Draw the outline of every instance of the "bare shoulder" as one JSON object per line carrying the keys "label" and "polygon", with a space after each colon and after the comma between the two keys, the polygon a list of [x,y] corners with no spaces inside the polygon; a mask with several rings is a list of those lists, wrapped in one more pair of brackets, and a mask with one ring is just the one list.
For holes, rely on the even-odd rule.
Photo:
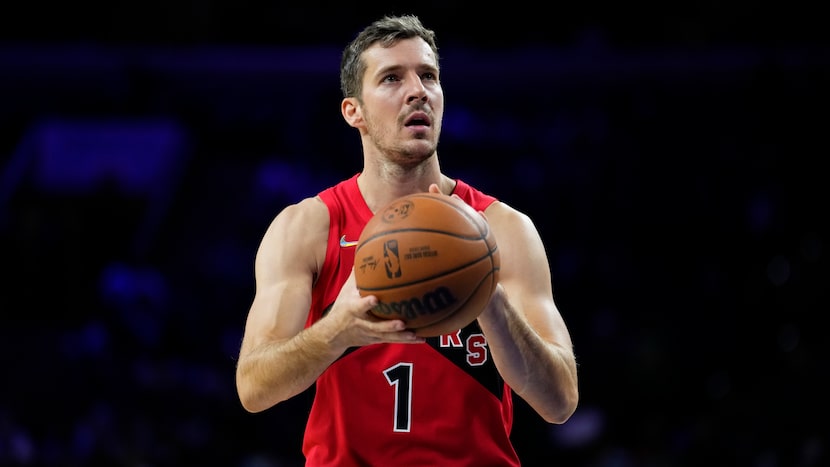
{"label": "bare shoulder", "polygon": [[328,209],[320,198],[315,196],[304,199],[296,203],[286,206],[274,219],[269,229],[280,229],[284,228],[306,230],[316,228],[324,230],[328,229],[329,220]]}
{"label": "bare shoulder", "polygon": [[268,261],[269,264],[291,264],[298,267],[308,267],[315,271],[324,258],[329,225],[329,216],[328,209],[321,199],[317,197],[310,197],[302,200],[297,203],[286,206],[272,221],[264,235],[257,256],[258,260]]}
{"label": "bare shoulder", "polygon": [[522,234],[538,235],[535,225],[530,217],[525,213],[501,201],[496,201],[489,206],[485,211],[485,215],[494,232],[498,236],[508,236],[512,234]]}
{"label": "bare shoulder", "polygon": [[548,271],[547,257],[544,244],[535,224],[527,214],[503,202],[495,202],[484,213],[493,231],[502,258],[502,273],[504,278],[520,278],[526,275],[529,268],[539,271],[542,275],[536,277],[545,278]]}

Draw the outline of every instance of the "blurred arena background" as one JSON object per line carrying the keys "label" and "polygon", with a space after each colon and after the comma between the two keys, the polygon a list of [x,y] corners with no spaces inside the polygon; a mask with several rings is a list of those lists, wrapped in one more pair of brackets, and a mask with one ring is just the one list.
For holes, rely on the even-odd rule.
{"label": "blurred arena background", "polygon": [[532,215],[548,245],[557,302],[571,330],[580,366],[582,403],[573,418],[562,426],[548,426],[517,400],[514,440],[527,466],[819,466],[828,461],[825,315],[828,311],[828,123],[830,48],[826,17],[796,2],[766,7],[753,2],[555,4],[443,2],[378,5],[356,3],[334,6],[219,0],[204,2],[15,2],[0,11],[0,304],[0,342],[4,376],[0,388],[0,466],[298,466],[308,397],[301,397],[254,416],[240,408],[234,389],[235,358],[253,288],[253,260],[260,237],[281,208],[360,169],[359,137],[339,116],[338,53],[358,30],[384,13],[416,13],[438,34],[447,109],[440,151],[444,172],[470,181]]}

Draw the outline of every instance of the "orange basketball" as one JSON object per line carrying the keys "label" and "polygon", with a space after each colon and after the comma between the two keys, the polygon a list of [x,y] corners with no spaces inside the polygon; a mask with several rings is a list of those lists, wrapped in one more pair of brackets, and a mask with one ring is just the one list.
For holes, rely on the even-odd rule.
{"label": "orange basketball", "polygon": [[458,198],[435,193],[418,193],[399,198],[377,212],[364,228],[356,245],[354,266],[356,284],[362,296],[375,295],[380,303],[370,311],[375,315],[385,319],[401,319],[420,336],[427,337],[450,333],[467,325],[479,315],[492,296],[498,281],[500,261],[497,245],[489,225],[478,212]]}

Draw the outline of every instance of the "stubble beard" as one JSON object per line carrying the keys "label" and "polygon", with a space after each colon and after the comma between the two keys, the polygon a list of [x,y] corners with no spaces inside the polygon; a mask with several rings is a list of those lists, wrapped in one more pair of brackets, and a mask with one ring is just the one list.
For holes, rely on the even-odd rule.
{"label": "stubble beard", "polygon": [[406,171],[416,168],[435,154],[436,148],[436,144],[425,135],[421,138],[396,143],[394,136],[389,133],[381,133],[371,126],[368,127],[370,140],[383,156],[386,161],[397,166]]}

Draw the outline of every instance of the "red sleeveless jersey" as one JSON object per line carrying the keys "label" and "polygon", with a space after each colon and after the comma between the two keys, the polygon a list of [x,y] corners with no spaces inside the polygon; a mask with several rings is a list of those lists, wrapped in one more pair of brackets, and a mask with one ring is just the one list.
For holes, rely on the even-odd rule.
{"label": "red sleeveless jersey", "polygon": [[[428,338],[425,344],[377,344],[348,350],[326,370],[315,383],[314,396],[304,435],[303,450],[307,466],[477,466],[519,466],[520,462],[509,438],[513,417],[512,393],[497,371],[483,334],[475,321],[466,327],[448,335]],[[372,214],[359,191],[356,175],[318,194],[328,207],[331,220],[325,262],[314,286],[312,303],[307,326],[320,319],[332,304],[353,267],[355,243]],[[477,210],[482,211],[496,200],[457,179],[454,193]]]}

